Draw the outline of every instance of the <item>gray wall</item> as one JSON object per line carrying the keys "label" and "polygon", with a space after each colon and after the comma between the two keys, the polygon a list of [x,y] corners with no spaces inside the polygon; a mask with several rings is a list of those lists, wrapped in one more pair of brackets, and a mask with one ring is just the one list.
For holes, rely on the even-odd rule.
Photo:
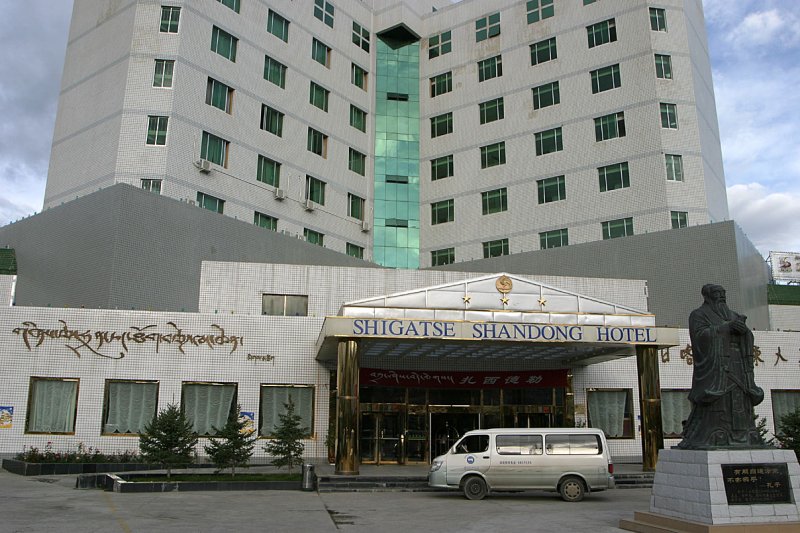
{"label": "gray wall", "polygon": [[16,250],[18,266],[16,304],[22,306],[39,306],[197,311],[201,264],[203,260],[371,267],[376,265],[281,234],[124,184],[118,184],[66,203],[0,229],[0,247],[6,245]]}
{"label": "gray wall", "polygon": [[702,303],[700,289],[706,283],[713,282],[724,286],[728,293],[728,306],[747,315],[749,326],[762,330],[770,329],[766,289],[768,281],[767,266],[757,250],[733,221],[651,233],[493,258],[458,263],[436,268],[441,269],[474,272],[506,271],[512,273],[532,275],[554,275],[647,280],[649,310],[655,314],[657,324],[687,328],[689,312]]}

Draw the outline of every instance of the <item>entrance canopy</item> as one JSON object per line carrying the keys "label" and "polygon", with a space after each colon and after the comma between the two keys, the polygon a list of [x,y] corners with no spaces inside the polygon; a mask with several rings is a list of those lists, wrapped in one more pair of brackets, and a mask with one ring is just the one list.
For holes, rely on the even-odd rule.
{"label": "entrance canopy", "polygon": [[655,315],[638,310],[567,291],[509,274],[499,273],[441,285],[346,303],[342,307],[339,316],[326,317],[317,342],[317,360],[336,360],[338,340],[358,339],[361,355],[367,357],[389,357],[401,362],[442,358],[460,358],[466,360],[499,359],[524,360],[526,366],[559,367],[590,364],[633,355],[637,345],[664,347],[678,345],[678,329],[655,327]]}

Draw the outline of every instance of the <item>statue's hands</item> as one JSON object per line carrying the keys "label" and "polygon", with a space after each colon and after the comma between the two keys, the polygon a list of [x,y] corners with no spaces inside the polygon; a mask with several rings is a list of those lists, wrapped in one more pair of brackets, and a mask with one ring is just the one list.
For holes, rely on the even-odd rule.
{"label": "statue's hands", "polygon": [[742,334],[747,334],[748,328],[744,320],[740,318],[737,318],[729,323],[731,330],[737,333]]}

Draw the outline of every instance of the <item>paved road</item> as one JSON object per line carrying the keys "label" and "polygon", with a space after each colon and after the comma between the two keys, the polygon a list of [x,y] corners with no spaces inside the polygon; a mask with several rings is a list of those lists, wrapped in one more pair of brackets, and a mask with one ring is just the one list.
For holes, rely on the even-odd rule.
{"label": "paved road", "polygon": [[621,518],[630,518],[635,510],[648,510],[650,489],[620,489],[588,495],[583,502],[570,504],[562,501],[554,494],[539,492],[516,494],[494,495],[480,502],[467,501],[459,493],[327,493],[283,491],[189,492],[158,494],[122,494],[74,489],[75,476],[22,477],[0,470],[0,532],[92,533],[223,532],[282,532],[407,533],[419,531],[442,532],[589,532],[594,533],[621,532],[616,526]]}

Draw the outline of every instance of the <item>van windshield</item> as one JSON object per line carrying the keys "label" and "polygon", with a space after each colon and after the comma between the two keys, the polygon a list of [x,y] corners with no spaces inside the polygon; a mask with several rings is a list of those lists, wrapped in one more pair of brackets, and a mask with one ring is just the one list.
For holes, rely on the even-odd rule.
{"label": "van windshield", "polygon": [[478,453],[486,451],[489,449],[489,435],[470,435],[465,437],[458,443],[454,447],[453,454],[459,454]]}

